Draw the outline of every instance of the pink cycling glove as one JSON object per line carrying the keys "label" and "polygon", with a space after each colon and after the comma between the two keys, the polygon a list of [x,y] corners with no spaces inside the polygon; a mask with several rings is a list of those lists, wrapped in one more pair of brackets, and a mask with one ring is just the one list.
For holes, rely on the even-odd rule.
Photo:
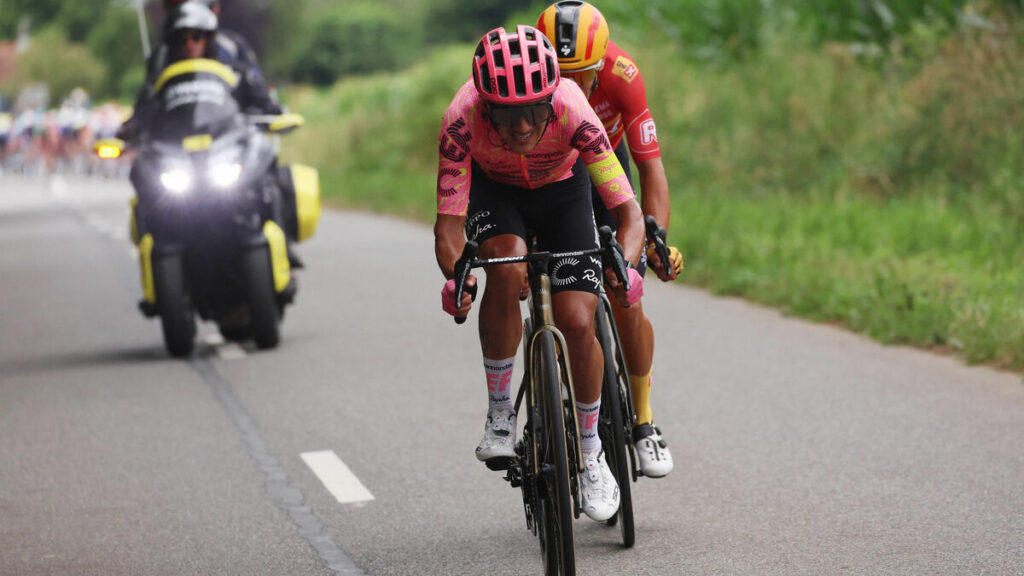
{"label": "pink cycling glove", "polygon": [[442,309],[447,313],[454,316],[458,313],[458,307],[455,302],[455,279],[449,279],[445,284],[442,290]]}
{"label": "pink cycling glove", "polygon": [[628,304],[631,306],[640,301],[644,293],[643,282],[643,278],[635,268],[627,268],[627,275],[630,285],[630,290],[626,292]]}

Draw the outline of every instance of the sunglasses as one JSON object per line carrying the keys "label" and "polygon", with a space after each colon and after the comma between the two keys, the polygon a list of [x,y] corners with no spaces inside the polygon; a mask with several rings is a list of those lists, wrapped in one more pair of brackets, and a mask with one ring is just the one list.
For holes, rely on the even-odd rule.
{"label": "sunglasses", "polygon": [[564,72],[560,75],[564,78],[572,80],[579,85],[582,89],[586,90],[597,81],[598,73],[598,69],[593,68],[577,72]]}
{"label": "sunglasses", "polygon": [[182,44],[189,42],[199,42],[207,39],[207,32],[199,30],[185,30],[180,33],[180,40]]}
{"label": "sunglasses", "polygon": [[535,126],[543,123],[550,119],[553,115],[553,107],[550,101],[546,101],[538,103],[522,106],[501,106],[491,105],[489,106],[491,122],[496,125],[510,127],[518,124],[520,118],[525,119],[528,124]]}

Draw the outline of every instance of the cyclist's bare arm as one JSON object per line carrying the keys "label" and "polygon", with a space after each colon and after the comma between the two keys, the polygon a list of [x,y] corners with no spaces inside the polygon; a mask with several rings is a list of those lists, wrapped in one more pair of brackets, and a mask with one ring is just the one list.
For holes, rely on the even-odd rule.
{"label": "cyclist's bare arm", "polygon": [[670,202],[669,189],[662,159],[658,157],[637,162],[641,187],[640,200],[643,215],[653,215],[659,224],[667,229],[669,225],[670,213]]}
{"label": "cyclist's bare arm", "polygon": [[465,244],[464,227],[466,216],[443,214],[438,213],[434,227],[435,245],[435,255],[438,265],[446,279],[452,279],[454,264],[461,254]]}
{"label": "cyclist's bare arm", "polygon": [[[455,262],[460,256],[465,245],[464,231],[465,216],[438,214],[434,227],[435,241],[435,256],[438,264],[443,274],[449,281],[442,293],[449,292],[455,293],[453,282]],[[468,313],[472,305],[474,291],[471,290],[463,293],[459,307],[455,313],[455,316],[464,318]],[[466,287],[473,288],[476,284],[476,278],[470,274],[466,281]]]}
{"label": "cyclist's bare arm", "polygon": [[618,223],[618,229],[616,235],[616,239],[623,248],[626,259],[635,266],[639,263],[641,251],[644,245],[644,227],[642,215],[639,205],[631,200],[620,204],[609,210]]}
{"label": "cyclist's bare arm", "polygon": [[[660,226],[667,229],[669,224],[671,209],[671,204],[666,176],[661,158],[657,157],[641,161],[637,163],[641,185],[641,206],[644,215],[653,216]],[[649,251],[648,263],[650,267],[662,281],[672,281],[679,275],[674,266],[666,266],[656,251]]]}

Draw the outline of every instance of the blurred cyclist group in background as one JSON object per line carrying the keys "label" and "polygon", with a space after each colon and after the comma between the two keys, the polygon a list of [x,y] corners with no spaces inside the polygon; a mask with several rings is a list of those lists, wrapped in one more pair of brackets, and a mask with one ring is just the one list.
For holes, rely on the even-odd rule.
{"label": "blurred cyclist group in background", "polygon": [[114,137],[123,121],[131,115],[131,108],[111,101],[94,106],[85,90],[77,88],[65,97],[58,108],[47,107],[48,93],[45,87],[36,86],[34,90],[23,92],[14,105],[8,107],[0,100],[0,174],[16,174],[30,176],[54,174],[96,175],[106,177],[125,176],[129,168],[128,160],[101,162],[92,152],[93,143],[99,139]]}

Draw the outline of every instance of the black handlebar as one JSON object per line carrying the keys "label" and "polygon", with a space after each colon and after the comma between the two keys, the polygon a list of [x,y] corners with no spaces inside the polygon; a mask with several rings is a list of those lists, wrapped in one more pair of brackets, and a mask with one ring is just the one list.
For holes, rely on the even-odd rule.
{"label": "black handlebar", "polygon": [[[475,241],[467,241],[461,255],[454,265],[455,294],[454,299],[456,307],[460,309],[463,293],[469,293],[474,301],[477,293],[477,285],[469,287],[465,284],[472,268],[487,265],[530,261],[537,262],[537,257],[543,257],[545,262],[553,258],[571,256],[582,256],[588,254],[601,254],[604,268],[610,268],[627,292],[630,288],[626,263],[623,250],[616,240],[609,226],[601,226],[598,231],[601,244],[600,250],[593,250],[561,254],[533,252],[525,256],[498,258],[487,260],[476,260],[479,247]],[[466,322],[466,317],[454,317],[457,324]]]}
{"label": "black handlebar", "polygon": [[651,215],[645,215],[646,236],[649,242],[653,243],[655,251],[662,263],[666,271],[669,271],[671,265],[669,255],[669,250],[666,241],[666,232],[665,228],[659,225],[655,218]]}
{"label": "black handlebar", "polygon": [[628,277],[626,262],[623,255],[624,251],[617,241],[610,227],[608,226],[601,226],[598,231],[602,249],[604,250],[603,259],[607,260],[606,267],[610,268],[627,292],[631,289]]}
{"label": "black handlebar", "polygon": [[[465,284],[468,278],[479,247],[475,241],[470,240],[466,242],[461,256],[456,262],[454,267],[455,281],[455,303],[456,309],[461,308],[461,302],[464,291],[468,292],[474,301],[477,291],[477,286],[467,287]],[[461,317],[455,317],[456,324],[461,324],[465,322],[467,318],[465,315]]]}

